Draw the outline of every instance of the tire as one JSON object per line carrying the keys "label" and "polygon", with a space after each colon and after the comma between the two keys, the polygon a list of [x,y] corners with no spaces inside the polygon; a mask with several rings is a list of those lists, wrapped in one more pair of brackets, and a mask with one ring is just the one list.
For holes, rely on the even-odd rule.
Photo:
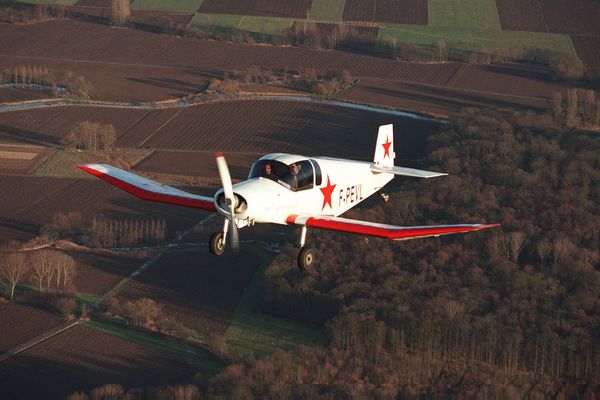
{"label": "tire", "polygon": [[225,243],[223,239],[223,235],[224,236],[222,232],[217,232],[212,234],[209,240],[209,250],[212,255],[217,256],[221,256],[225,251]]}
{"label": "tire", "polygon": [[302,247],[298,255],[298,266],[300,270],[305,271],[311,271],[314,266],[314,250],[309,247]]}

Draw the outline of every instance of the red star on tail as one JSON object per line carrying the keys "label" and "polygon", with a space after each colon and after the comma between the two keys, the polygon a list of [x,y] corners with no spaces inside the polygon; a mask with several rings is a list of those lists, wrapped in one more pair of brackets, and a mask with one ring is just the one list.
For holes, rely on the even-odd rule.
{"label": "red star on tail", "polygon": [[386,142],[381,145],[384,147],[384,157],[389,157],[390,155],[390,147],[392,143],[392,142],[389,141],[389,138],[386,137]]}
{"label": "red star on tail", "polygon": [[330,182],[330,178],[327,174],[327,186],[320,188],[320,189],[324,197],[322,208],[322,211],[327,204],[332,208],[332,202],[331,197],[333,192],[336,185],[334,184],[333,186]]}

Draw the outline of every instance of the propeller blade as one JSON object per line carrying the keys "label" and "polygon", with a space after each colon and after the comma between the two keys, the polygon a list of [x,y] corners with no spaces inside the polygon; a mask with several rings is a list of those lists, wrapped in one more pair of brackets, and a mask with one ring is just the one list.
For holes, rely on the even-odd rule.
{"label": "propeller blade", "polygon": [[232,249],[235,252],[239,251],[239,238],[238,229],[235,220],[235,213],[236,199],[232,187],[232,183],[230,173],[223,153],[216,153],[216,160],[219,173],[223,187],[224,194],[229,208],[230,230],[230,234]]}

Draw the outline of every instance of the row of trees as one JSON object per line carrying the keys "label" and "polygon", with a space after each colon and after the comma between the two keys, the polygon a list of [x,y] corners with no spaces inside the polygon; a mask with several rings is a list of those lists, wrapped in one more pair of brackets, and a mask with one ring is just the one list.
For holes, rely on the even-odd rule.
{"label": "row of trees", "polygon": [[95,217],[92,221],[90,229],[90,245],[93,247],[120,247],[144,244],[145,245],[152,245],[161,243],[165,240],[167,229],[166,221],[162,218],[158,218],[117,220],[101,217]]}
{"label": "row of trees", "polygon": [[596,126],[600,126],[600,101],[593,90],[587,90],[575,88],[569,88],[565,97],[561,92],[553,92],[551,104],[549,108],[549,112],[552,116],[556,125],[560,127],[574,128],[580,126],[586,127],[591,125]]}
{"label": "row of trees", "polygon": [[88,97],[91,90],[91,85],[83,76],[75,74],[70,71],[62,71],[56,70],[43,66],[20,65],[0,72],[0,82],[4,84],[13,84],[19,87],[43,87],[51,90],[53,94],[58,95],[70,94],[75,96]]}
{"label": "row of trees", "polygon": [[87,121],[83,121],[61,138],[60,142],[69,149],[94,150],[104,150],[113,146],[117,139],[117,134],[112,124],[102,124],[95,122]]}
{"label": "row of trees", "polygon": [[76,273],[75,263],[72,257],[63,253],[46,250],[40,250],[30,254],[22,253],[4,253],[0,254],[0,271],[3,282],[9,286],[10,290],[10,299],[12,302],[16,286],[20,283],[25,282],[29,282],[35,285],[40,292],[46,291],[47,292],[53,291],[58,292],[72,291],[72,285],[74,277]]}

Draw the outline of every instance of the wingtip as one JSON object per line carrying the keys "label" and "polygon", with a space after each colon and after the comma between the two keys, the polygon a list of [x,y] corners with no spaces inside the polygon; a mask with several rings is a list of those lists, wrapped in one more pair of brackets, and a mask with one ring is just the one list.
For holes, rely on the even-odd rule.
{"label": "wingtip", "polygon": [[218,158],[224,157],[224,156],[223,152],[216,152],[215,157]]}

